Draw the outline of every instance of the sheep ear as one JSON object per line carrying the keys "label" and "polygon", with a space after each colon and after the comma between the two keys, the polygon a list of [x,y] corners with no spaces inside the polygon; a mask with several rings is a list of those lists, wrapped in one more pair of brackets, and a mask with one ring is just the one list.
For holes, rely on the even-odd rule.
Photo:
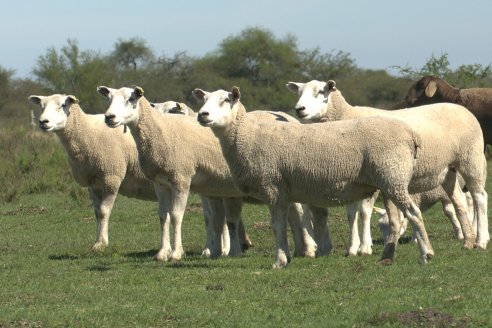
{"label": "sheep ear", "polygon": [[334,91],[338,90],[336,88],[336,82],[334,80],[330,80],[326,83],[325,90],[326,91]]}
{"label": "sheep ear", "polygon": [[192,91],[192,95],[199,100],[200,100],[204,101],[206,96],[209,93],[201,89],[197,88]]}
{"label": "sheep ear", "polygon": [[97,88],[97,92],[101,94],[102,95],[107,98],[109,96],[110,92],[109,88],[105,86],[98,86]]}
{"label": "sheep ear", "polygon": [[141,87],[137,86],[134,88],[134,92],[136,99],[138,99],[142,97],[144,93],[144,91]]}
{"label": "sheep ear", "polygon": [[66,102],[72,104],[79,103],[79,101],[76,97],[72,95],[68,95],[66,99]]}
{"label": "sheep ear", "polygon": [[426,88],[425,89],[425,95],[430,98],[432,98],[437,90],[437,85],[435,81],[430,81]]}
{"label": "sheep ear", "polygon": [[294,93],[298,93],[300,89],[304,86],[304,83],[288,82],[286,85],[287,89]]}
{"label": "sheep ear", "polygon": [[231,94],[231,101],[235,102],[239,100],[241,95],[240,92],[239,87],[235,86],[234,86],[231,91],[230,96]]}
{"label": "sheep ear", "polygon": [[32,95],[28,97],[28,100],[35,104],[40,105],[41,105],[42,97],[43,96],[40,96]]}
{"label": "sheep ear", "polygon": [[179,102],[176,102],[176,106],[178,110],[179,109],[181,112],[183,108],[182,106]]}

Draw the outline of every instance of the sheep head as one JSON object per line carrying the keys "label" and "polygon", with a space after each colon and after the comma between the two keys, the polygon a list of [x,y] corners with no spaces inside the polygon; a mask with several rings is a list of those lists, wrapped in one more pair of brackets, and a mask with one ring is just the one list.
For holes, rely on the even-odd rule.
{"label": "sheep head", "polygon": [[419,80],[412,85],[408,91],[404,103],[405,106],[400,106],[400,108],[405,107],[412,107],[430,104],[438,102],[445,101],[444,99],[441,99],[442,89],[447,88],[451,89],[452,87],[442,80],[436,77],[432,76],[425,76]]}
{"label": "sheep head", "polygon": [[40,96],[32,95],[28,97],[30,101],[40,106],[42,110],[39,119],[39,127],[44,131],[58,131],[64,129],[67,123],[67,118],[69,115],[71,106],[79,102],[75,96],[71,95],[54,94],[50,96]]}
{"label": "sheep head", "polygon": [[198,121],[203,126],[208,126],[214,128],[227,128],[231,123],[235,116],[236,111],[234,106],[239,102],[241,94],[238,87],[233,87],[230,92],[223,90],[218,90],[214,92],[208,92],[201,89],[195,89],[192,93],[197,99],[202,100],[204,104],[198,113]]}
{"label": "sheep head", "polygon": [[143,97],[144,92],[142,88],[137,86],[133,88],[123,87],[125,88],[115,89],[103,86],[98,86],[97,91],[109,100],[110,104],[105,114],[105,123],[110,127],[117,127],[121,125],[127,125],[136,124],[138,121],[139,115],[138,100]]}
{"label": "sheep head", "polygon": [[285,85],[289,90],[299,95],[299,99],[295,106],[296,115],[303,121],[314,122],[321,120],[324,116],[327,110],[327,104],[329,104],[331,92],[337,91],[335,81],[331,80],[327,82],[313,80],[307,83],[289,82]]}
{"label": "sheep head", "polygon": [[189,109],[185,104],[173,101],[165,101],[167,102],[159,103],[151,103],[151,106],[155,108],[158,112],[175,114],[188,115],[189,113],[188,111]]}

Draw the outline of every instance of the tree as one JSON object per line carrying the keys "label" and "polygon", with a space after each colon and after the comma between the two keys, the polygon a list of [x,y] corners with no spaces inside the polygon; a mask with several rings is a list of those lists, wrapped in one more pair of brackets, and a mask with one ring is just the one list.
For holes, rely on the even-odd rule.
{"label": "tree", "polygon": [[346,78],[351,75],[356,71],[356,66],[354,61],[350,56],[350,54],[342,51],[327,53],[322,53],[319,47],[310,50],[302,51],[299,53],[301,65],[300,70],[303,79],[307,80],[311,80],[315,79],[319,80],[334,79],[336,80]]}
{"label": "tree", "polygon": [[80,51],[76,40],[69,39],[66,45],[59,51],[52,47],[48,49],[46,55],[38,57],[37,66],[33,71],[39,83],[45,86],[47,92],[54,93],[62,93],[75,95],[81,102],[83,108],[88,112],[98,112],[104,102],[99,97],[94,97],[95,93],[95,88],[97,85],[104,84],[111,80],[114,69],[110,62],[95,52],[91,51]]}
{"label": "tree", "polygon": [[149,63],[153,60],[153,54],[150,48],[146,46],[146,42],[142,39],[136,37],[128,40],[119,39],[119,41],[114,45],[114,49],[110,56],[114,59],[118,66],[124,70],[130,69],[134,71]]}
{"label": "tree", "polygon": [[492,72],[491,65],[484,66],[480,64],[460,65],[454,72],[450,67],[450,63],[446,52],[439,57],[432,56],[420,69],[416,69],[409,66],[392,66],[396,69],[404,76],[413,80],[417,80],[426,75],[432,75],[445,80],[452,85],[461,88],[473,87],[471,86],[480,87],[490,85],[490,81]]}
{"label": "tree", "polygon": [[8,104],[10,100],[11,92],[12,77],[15,71],[6,69],[0,66],[0,112],[4,108],[6,104]]}

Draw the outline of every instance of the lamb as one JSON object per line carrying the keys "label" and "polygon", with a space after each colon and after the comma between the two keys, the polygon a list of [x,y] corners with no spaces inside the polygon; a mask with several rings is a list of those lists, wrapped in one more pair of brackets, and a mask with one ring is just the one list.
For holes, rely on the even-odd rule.
{"label": "lamb", "polygon": [[492,145],[492,88],[481,88],[459,89],[452,86],[442,79],[432,76],[424,76],[410,87],[404,101],[396,105],[391,109],[399,109],[407,107],[412,107],[443,102],[448,102],[458,104],[467,108],[470,112],[474,114],[480,124],[483,135],[484,141],[486,145]]}
{"label": "lamb", "polygon": [[[100,86],[97,91],[111,101],[105,115],[105,122],[109,127],[116,128],[122,125],[127,125],[136,143],[141,168],[147,178],[153,181],[159,204],[159,216],[161,223],[161,247],[156,256],[156,260],[180,260],[184,253],[181,240],[181,224],[187,198],[190,191],[209,197],[222,198],[243,198],[244,194],[235,187],[228,167],[221,153],[219,143],[210,131],[203,129],[192,117],[183,115],[167,115],[165,119],[156,111],[151,108],[140,87],[116,89]],[[297,206],[291,206],[290,217],[293,228],[294,239],[304,243],[296,242],[296,253],[313,256],[317,246],[304,232]],[[236,256],[241,253],[237,240],[237,224],[239,217],[232,225],[231,253]],[[224,222],[215,222],[214,227],[216,234],[212,256],[216,257],[220,243],[218,238]],[[172,248],[169,239],[169,218],[174,226],[174,238]],[[270,114],[270,121],[282,118]]]}
{"label": "lamb", "polygon": [[[422,261],[428,261],[434,254],[427,236],[420,212],[411,199],[407,190],[420,149],[419,135],[408,125],[400,120],[376,117],[327,123],[323,125],[299,125],[260,121],[246,111],[240,100],[240,89],[234,86],[230,92],[219,90],[211,93],[197,88],[192,93],[205,102],[198,114],[198,120],[204,127],[210,127],[220,142],[223,154],[229,166],[236,186],[244,193],[263,200],[269,207],[272,224],[276,239],[276,258],[273,268],[281,268],[286,266],[290,258],[286,235],[286,212],[288,202],[301,202],[309,205],[311,209],[324,208],[341,204],[350,204],[367,197],[379,189],[386,200],[390,200],[405,213],[416,230]],[[395,243],[389,243],[385,247],[384,260],[392,261]]]}
{"label": "lamb", "polygon": [[[125,133],[123,127],[114,130],[108,129],[104,123],[104,115],[93,115],[87,114],[81,109],[75,96],[55,94],[50,96],[38,96],[32,95],[28,99],[43,109],[39,119],[39,125],[42,130],[56,133],[67,153],[71,171],[77,183],[88,188],[91,196],[97,224],[97,235],[93,250],[100,251],[107,247],[109,243],[108,223],[114,202],[118,193],[130,197],[145,200],[153,201],[157,200],[152,182],[145,177],[139,166],[137,150],[133,137],[129,133]],[[229,204],[233,200],[219,201],[203,197],[202,202],[206,221],[217,215],[216,207],[223,207],[222,212],[227,216],[235,216],[234,207]],[[241,221],[239,226],[242,243],[247,247],[250,243],[246,235]],[[206,247],[203,253],[208,254],[211,242],[210,231],[208,232]],[[224,235],[225,243],[221,253],[226,254],[230,251],[227,247],[228,235]],[[99,146],[101,140],[105,140],[104,147]],[[111,149],[111,153],[106,152],[107,148]]]}
{"label": "lamb", "polygon": [[[422,106],[414,109],[404,109],[396,111],[388,111],[367,107],[352,106],[347,103],[341,93],[337,89],[334,81],[322,82],[314,80],[307,83],[288,82],[287,87],[292,91],[301,95],[295,107],[297,116],[303,120],[312,122],[335,121],[372,116],[382,116],[400,119],[410,124],[420,134],[422,141],[422,149],[409,189],[411,193],[416,193],[430,190],[442,185],[454,206],[460,222],[464,237],[464,248],[470,248],[475,247],[485,249],[489,239],[487,215],[487,194],[484,188],[486,173],[486,162],[483,152],[484,143],[479,123],[473,115],[462,106],[448,103]],[[476,240],[470,227],[466,206],[466,199],[457,182],[457,176],[456,172],[460,173],[464,180],[473,200],[473,206],[477,214],[478,226]],[[393,211],[390,214],[393,238],[397,237],[397,213]]]}
{"label": "lamb", "polygon": [[150,105],[158,111],[162,113],[168,113],[177,114],[188,115],[194,117],[196,117],[196,113],[190,108],[185,104],[174,101],[165,101],[167,102],[157,103],[150,103]]}

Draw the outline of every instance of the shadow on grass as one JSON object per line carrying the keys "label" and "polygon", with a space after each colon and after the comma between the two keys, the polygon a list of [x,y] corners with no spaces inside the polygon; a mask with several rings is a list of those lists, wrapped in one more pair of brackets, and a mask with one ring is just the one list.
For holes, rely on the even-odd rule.
{"label": "shadow on grass", "polygon": [[112,268],[108,265],[103,264],[99,264],[97,265],[93,265],[88,267],[87,269],[90,271],[105,272],[110,270]]}
{"label": "shadow on grass", "polygon": [[[412,243],[412,236],[404,236],[399,239],[398,244],[408,244]],[[374,241],[373,239],[373,244],[376,245],[384,245],[384,240],[382,239],[375,239]]]}
{"label": "shadow on grass", "polygon": [[[65,254],[59,254],[55,255],[49,255],[47,259],[60,261],[67,260],[77,260],[83,258],[83,257],[79,255]],[[87,256],[83,256],[86,258],[87,258]]]}
{"label": "shadow on grass", "polygon": [[[221,257],[214,259],[204,257],[200,251],[188,251],[181,261],[176,261],[162,262],[162,264],[171,269],[181,269],[204,268],[224,268],[232,266],[236,268],[246,268],[247,266],[236,262],[242,260],[242,256],[234,257]],[[146,251],[126,253],[124,256],[139,262],[150,262],[154,261],[154,256],[158,253],[158,248]],[[231,261],[235,262],[232,265]]]}
{"label": "shadow on grass", "polygon": [[[151,250],[146,251],[134,252],[126,253],[125,256],[129,258],[138,259],[153,259],[156,254],[158,253],[158,249],[153,249]],[[187,251],[185,257],[186,258],[198,259],[201,258],[206,259],[203,257],[201,252],[193,251]]]}

